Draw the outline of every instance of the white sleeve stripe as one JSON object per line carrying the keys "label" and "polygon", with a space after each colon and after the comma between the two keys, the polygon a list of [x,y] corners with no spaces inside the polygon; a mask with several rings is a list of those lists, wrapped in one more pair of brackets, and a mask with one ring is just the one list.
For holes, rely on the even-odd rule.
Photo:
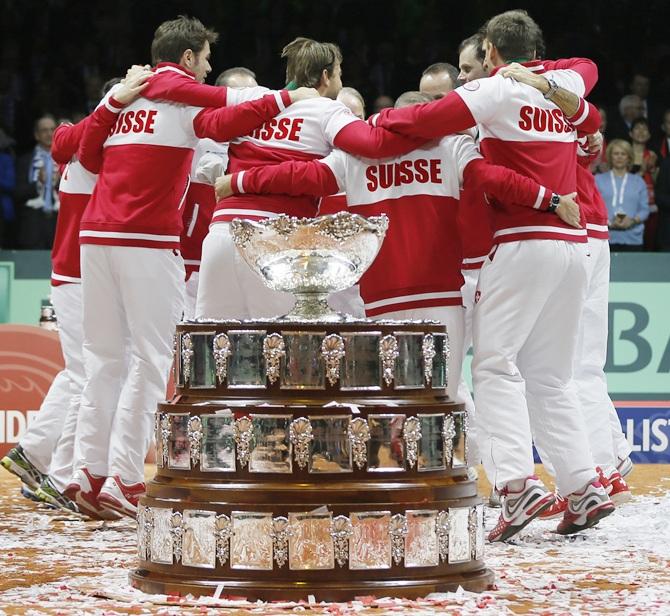
{"label": "white sleeve stripe", "polygon": [[104,104],[107,109],[112,112],[118,114],[121,110],[122,108],[118,107],[120,108],[115,107],[110,104],[109,100],[105,100]]}
{"label": "white sleeve stripe", "polygon": [[284,110],[286,106],[283,101],[281,94],[281,92],[274,92],[274,95],[280,112]]}
{"label": "white sleeve stripe", "polygon": [[537,198],[533,206],[535,209],[539,209],[543,199],[546,192],[546,190],[544,186],[540,186],[540,190],[539,190]]}
{"label": "white sleeve stripe", "polygon": [[379,115],[379,113],[375,113],[370,119],[372,126],[376,127],[377,126],[377,122]]}
{"label": "white sleeve stripe", "polygon": [[585,121],[588,116],[589,112],[589,106],[587,102],[583,100],[584,104],[584,109],[580,117],[572,122],[573,125],[577,125],[581,124]]}
{"label": "white sleeve stripe", "polygon": [[239,194],[244,194],[245,192],[243,186],[243,178],[245,171],[240,171],[237,176],[236,183],[236,187]]}

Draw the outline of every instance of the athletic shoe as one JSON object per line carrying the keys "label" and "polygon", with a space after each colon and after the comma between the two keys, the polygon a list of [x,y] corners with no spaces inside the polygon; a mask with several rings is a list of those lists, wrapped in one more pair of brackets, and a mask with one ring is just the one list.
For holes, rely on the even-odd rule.
{"label": "athletic shoe", "polygon": [[72,512],[79,513],[79,510],[76,504],[57,489],[54,485],[51,479],[47,476],[42,482],[35,493],[38,499],[61,509]]}
{"label": "athletic shoe", "polygon": [[538,516],[539,519],[547,520],[559,517],[563,515],[568,505],[567,500],[562,497],[558,492],[554,492],[555,499],[553,503],[541,513]]}
{"label": "athletic shoe", "polygon": [[29,500],[35,502],[40,503],[42,502],[33,490],[31,489],[22,482],[20,492],[23,497]]}
{"label": "athletic shoe", "polygon": [[110,520],[119,519],[118,514],[108,511],[98,503],[98,495],[105,481],[106,477],[96,476],[90,473],[87,469],[83,468],[75,471],[71,480],[63,493],[66,497],[75,502],[80,512],[93,519],[100,520]]}
{"label": "athletic shoe", "polygon": [[12,449],[0,460],[0,464],[10,472],[20,478],[22,482],[28,486],[31,490],[35,491],[39,486],[46,475],[45,475],[32,464],[26,456],[22,447],[19,445]]}
{"label": "athletic shoe", "polygon": [[500,493],[494,487],[491,491],[489,498],[488,505],[491,508],[499,508],[502,506],[502,502]]}
{"label": "athletic shoe", "polygon": [[626,477],[633,471],[634,465],[631,460],[629,456],[621,460],[617,467],[617,470],[620,474],[622,478]]}
{"label": "athletic shoe", "polygon": [[98,501],[104,508],[132,518],[136,518],[139,497],[146,493],[146,487],[143,482],[132,484],[125,484],[118,475],[116,476],[107,478],[98,496]]}
{"label": "athletic shoe", "polygon": [[614,505],[608,496],[605,489],[597,480],[586,486],[581,492],[574,492],[568,495],[568,505],[562,521],[558,525],[556,532],[563,535],[573,534],[593,526],[614,511]]}
{"label": "athletic shoe", "polygon": [[619,505],[629,501],[632,499],[632,494],[626,482],[618,471],[614,471],[608,478],[609,488],[607,492],[610,499],[615,505]]}
{"label": "athletic shoe", "polygon": [[552,505],[554,501],[554,495],[546,489],[536,475],[526,478],[522,489],[516,492],[510,490],[507,486],[500,492],[503,498],[501,515],[495,528],[489,533],[488,538],[489,542],[500,541],[506,541],[521,530],[543,511]]}

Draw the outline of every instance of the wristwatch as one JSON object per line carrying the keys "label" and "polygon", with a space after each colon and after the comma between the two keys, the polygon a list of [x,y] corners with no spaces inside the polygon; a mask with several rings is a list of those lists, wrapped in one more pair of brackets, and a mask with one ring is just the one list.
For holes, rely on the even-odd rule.
{"label": "wristwatch", "polygon": [[549,85],[549,90],[545,93],[543,95],[545,99],[551,99],[557,91],[559,88],[558,84],[552,79],[547,77],[547,81]]}
{"label": "wristwatch", "polygon": [[560,196],[554,193],[551,198],[547,210],[549,212],[555,213],[557,208],[560,204]]}

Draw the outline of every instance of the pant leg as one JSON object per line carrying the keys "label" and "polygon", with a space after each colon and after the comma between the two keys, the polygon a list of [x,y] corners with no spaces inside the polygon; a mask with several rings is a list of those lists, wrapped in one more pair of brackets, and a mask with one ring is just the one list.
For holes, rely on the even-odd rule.
{"label": "pant leg", "polygon": [[39,411],[26,431],[22,436],[19,443],[24,450],[29,460],[43,473],[48,472],[53,453],[61,433],[70,402],[71,397],[70,384],[68,372],[64,369],[56,375],[43,401]]}
{"label": "pant leg", "polygon": [[538,262],[543,264],[549,258],[561,266],[552,277],[553,288],[527,340],[519,351],[518,365],[526,384],[528,407],[532,415],[536,442],[550,461],[555,471],[557,488],[560,493],[566,495],[579,489],[597,477],[591,453],[584,418],[580,407],[573,376],[573,372],[580,322],[585,298],[587,277],[586,264],[586,249],[584,245],[566,242],[552,242],[551,252],[537,251]]}
{"label": "pant leg", "polygon": [[56,287],[52,290],[52,301],[58,317],[59,332],[66,369],[69,375],[70,391],[70,404],[63,424],[61,436],[56,446],[49,470],[49,474],[56,488],[63,491],[66,487],[72,473],[74,454],[74,443],[82,391],[85,380],[85,373],[82,354],[83,340],[81,292],[81,284],[67,284]]}
{"label": "pant leg", "polygon": [[125,482],[136,483],[144,480],[144,462],[153,437],[154,418],[157,404],[165,399],[169,371],[172,363],[173,334],[183,312],[184,294],[184,267],[182,257],[173,250],[126,247],[112,247],[114,268],[118,275],[120,296],[127,322],[130,338],[130,356],[128,371],[118,402],[111,429],[108,465],[110,475],[119,475]]}
{"label": "pant leg", "polygon": [[199,271],[191,272],[190,278],[185,283],[185,290],[184,313],[183,318],[186,320],[195,320],[197,295],[199,284]]}
{"label": "pant leg", "polygon": [[[82,291],[82,318],[84,338],[83,352],[86,380],[83,388],[75,440],[75,468],[86,468],[95,475],[108,476],[108,461],[112,426],[122,386],[122,380],[127,368],[127,355],[128,333],[125,310],[121,300],[119,280],[113,264],[113,247],[87,244],[81,247]],[[149,299],[150,304],[157,303],[157,295]],[[129,268],[134,269],[137,264],[131,264]]]}
{"label": "pant leg", "polygon": [[[463,363],[472,345],[472,320],[474,308],[476,290],[480,269],[465,269],[461,271],[465,281],[461,289],[464,311],[464,337],[462,359]],[[479,464],[481,460],[481,455],[477,444],[479,440],[477,433],[475,415],[476,410],[474,401],[468,386],[461,371],[461,377],[457,393],[458,399],[464,403],[469,418],[470,444],[468,452],[470,457],[469,464],[474,465]]]}
{"label": "pant leg", "polygon": [[618,463],[631,455],[632,451],[631,445],[623,432],[620,420],[614,404],[611,402],[609,413],[608,413],[613,445],[613,453],[618,466]]}

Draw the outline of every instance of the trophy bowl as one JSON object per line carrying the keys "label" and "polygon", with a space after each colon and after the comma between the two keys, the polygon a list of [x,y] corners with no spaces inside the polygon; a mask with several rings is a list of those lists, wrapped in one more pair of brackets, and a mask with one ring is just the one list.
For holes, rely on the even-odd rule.
{"label": "trophy bowl", "polygon": [[298,218],[281,215],[275,218],[258,221],[234,219],[230,227],[234,242],[246,262],[270,289],[292,293],[297,298],[293,310],[282,318],[290,320],[308,320],[341,321],[350,317],[331,311],[326,299],[330,293],[343,290],[355,285],[377,255],[388,227],[388,218],[384,215],[367,218],[346,212],[315,218]]}

